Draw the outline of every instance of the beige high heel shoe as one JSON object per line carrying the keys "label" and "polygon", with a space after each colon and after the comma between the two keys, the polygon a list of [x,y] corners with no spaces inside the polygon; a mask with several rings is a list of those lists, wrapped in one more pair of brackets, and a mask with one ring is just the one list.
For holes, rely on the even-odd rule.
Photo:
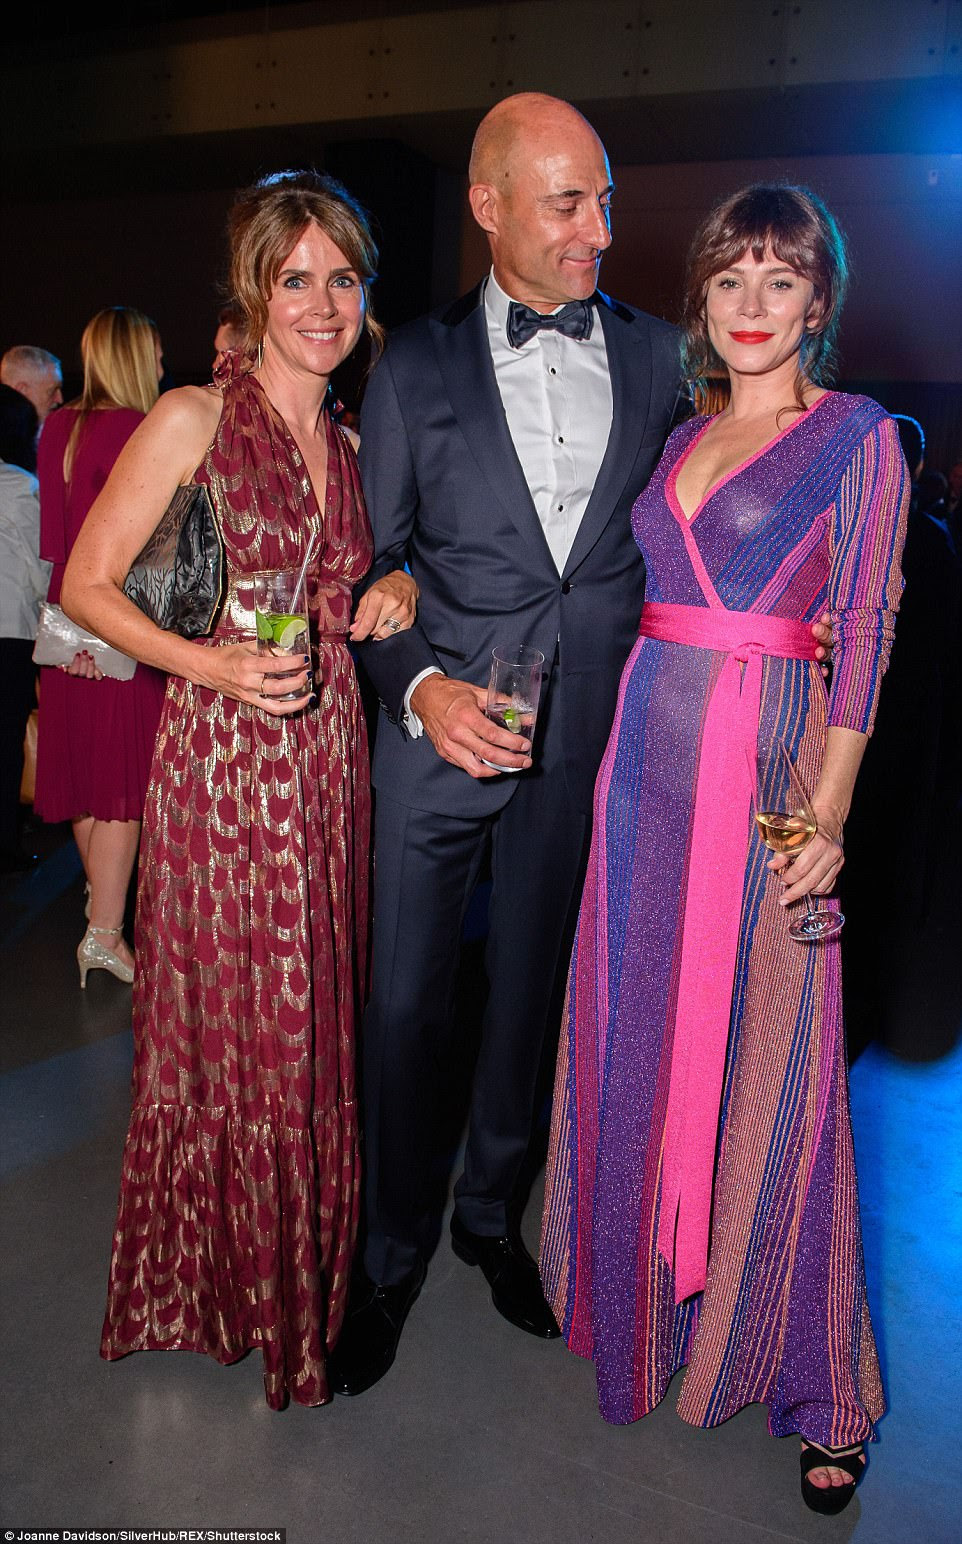
{"label": "beige high heel shoe", "polygon": [[98,941],[101,936],[121,937],[122,931],[121,927],[106,929],[89,925],[77,951],[77,958],[80,970],[81,988],[85,989],[88,970],[100,968],[104,969],[126,984],[131,984],[133,979],[133,967],[127,964],[116,954]]}

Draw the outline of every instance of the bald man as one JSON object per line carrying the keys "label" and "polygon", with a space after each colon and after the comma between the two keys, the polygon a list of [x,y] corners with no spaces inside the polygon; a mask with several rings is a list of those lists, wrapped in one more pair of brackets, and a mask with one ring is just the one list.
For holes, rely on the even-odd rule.
{"label": "bald man", "polygon": [[59,360],[45,349],[31,345],[16,345],[7,350],[0,361],[0,382],[18,391],[32,403],[36,411],[40,427],[51,411],[63,403],[61,365]]}
{"label": "bald man", "polygon": [[[470,161],[470,208],[491,244],[492,272],[471,295],[396,332],[370,382],[362,414],[360,464],[377,546],[373,575],[408,561],[421,590],[417,626],[361,655],[390,718],[378,734],[373,984],[364,1032],[366,1175],[366,1278],[359,1283],[331,1369],[335,1392],[360,1394],[392,1364],[404,1319],[423,1282],[439,1099],[438,1064],[453,1033],[451,1006],[464,914],[487,854],[493,871],[486,959],[489,989],[472,1089],[464,1170],[457,1182],[450,1242],[459,1258],[483,1269],[496,1309],[520,1329],[547,1339],[558,1334],[518,1228],[517,1187],[529,1143],[546,1032],[555,1038],[590,834],[592,789],[613,715],[620,673],[636,637],[645,572],[630,529],[630,510],[659,457],[678,392],[678,343],[673,328],[598,291],[599,260],[610,243],[612,179],[604,147],[589,123],[569,103],[525,93],[500,102],[479,126]],[[534,742],[491,723],[482,712],[493,647],[523,643],[541,650],[546,660]]]}
{"label": "bald man", "polygon": [[[456,1186],[451,1242],[457,1256],[484,1272],[497,1311],[522,1330],[547,1339],[558,1334],[518,1228],[518,1182],[530,1141],[543,1052],[553,1052],[590,836],[593,785],[612,721],[621,671],[636,637],[644,589],[644,566],[631,532],[630,513],[659,456],[678,397],[678,338],[669,325],[610,298],[597,288],[601,256],[610,243],[611,174],[604,147],[582,114],[556,98],[526,93],[499,102],[479,126],[470,161],[470,208],[491,244],[492,271],[471,295],[394,333],[369,385],[361,418],[361,466],[377,549],[371,579],[408,561],[420,588],[417,626],[361,653],[390,719],[377,738],[373,984],[364,1030],[366,1177],[366,1279],[360,1279],[332,1365],[334,1391],[361,1394],[390,1368],[407,1312],[422,1284],[430,1235],[439,1100],[438,1065],[453,1034],[451,1007],[464,915],[486,855],[493,871],[486,961],[489,989],[472,1089],[464,1168]],[[525,643],[541,650],[546,662],[534,742],[493,724],[482,714],[493,647]]]}

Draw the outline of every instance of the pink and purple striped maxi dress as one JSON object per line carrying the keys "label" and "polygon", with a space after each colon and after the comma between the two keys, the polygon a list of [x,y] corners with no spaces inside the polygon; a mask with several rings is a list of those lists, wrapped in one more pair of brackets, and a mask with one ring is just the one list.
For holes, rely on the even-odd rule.
{"label": "pink and purple striped maxi dress", "polygon": [[[703,1289],[683,1297],[659,1238],[665,1131],[689,889],[717,879],[709,864],[689,873],[695,800],[709,703],[728,657],[726,651],[641,636],[624,670],[612,732],[596,786],[592,849],[574,949],[556,1080],[541,1255],[544,1286],[570,1350],[595,1361],[602,1416],[617,1424],[637,1420],[661,1400],[674,1373],[685,1366],[678,1413],[695,1426],[717,1425],[751,1402],[767,1404],[770,1430],[837,1446],[869,1438],[885,1404],[867,1305],[847,1088],[838,943],[796,944],[746,803],[744,872],[735,883],[731,994],[724,1002],[718,1126],[710,1184],[710,1229]],[[646,602],[806,621],[831,610],[836,644],[831,691],[812,660],[762,656],[758,738],[783,738],[807,786],[816,784],[827,724],[870,732],[900,594],[907,479],[895,426],[878,405],[862,397],[829,392],[761,451],[721,480],[687,521],[673,491],[679,465],[707,424],[698,418],[678,427],[633,514],[633,529],[647,564]]]}

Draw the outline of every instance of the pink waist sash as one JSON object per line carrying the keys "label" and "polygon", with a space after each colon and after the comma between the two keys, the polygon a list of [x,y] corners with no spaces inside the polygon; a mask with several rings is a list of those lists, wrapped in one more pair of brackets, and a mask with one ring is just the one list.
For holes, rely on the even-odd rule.
{"label": "pink waist sash", "polygon": [[727,655],[705,710],[696,780],[678,990],[665,1125],[657,1248],[674,1272],[676,1302],[705,1289],[714,1167],[739,933],[746,852],[751,818],[751,769],[756,751],[763,655],[814,660],[816,644],[808,623],[764,614],[645,602],[639,626],[641,636],[722,652]]}

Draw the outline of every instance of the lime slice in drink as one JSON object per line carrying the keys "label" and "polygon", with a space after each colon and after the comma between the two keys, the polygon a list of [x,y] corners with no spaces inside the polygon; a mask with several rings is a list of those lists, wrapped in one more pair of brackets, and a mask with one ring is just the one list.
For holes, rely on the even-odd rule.
{"label": "lime slice in drink", "polygon": [[274,642],[274,629],[270,617],[258,610],[255,610],[256,633],[258,640],[265,642]]}
{"label": "lime slice in drink", "polygon": [[299,638],[303,638],[306,630],[303,617],[280,617],[273,620],[273,638],[277,647],[286,651],[291,651]]}
{"label": "lime slice in drink", "polygon": [[505,727],[510,731],[514,732],[519,715],[516,709],[509,707],[503,710],[503,720]]}

